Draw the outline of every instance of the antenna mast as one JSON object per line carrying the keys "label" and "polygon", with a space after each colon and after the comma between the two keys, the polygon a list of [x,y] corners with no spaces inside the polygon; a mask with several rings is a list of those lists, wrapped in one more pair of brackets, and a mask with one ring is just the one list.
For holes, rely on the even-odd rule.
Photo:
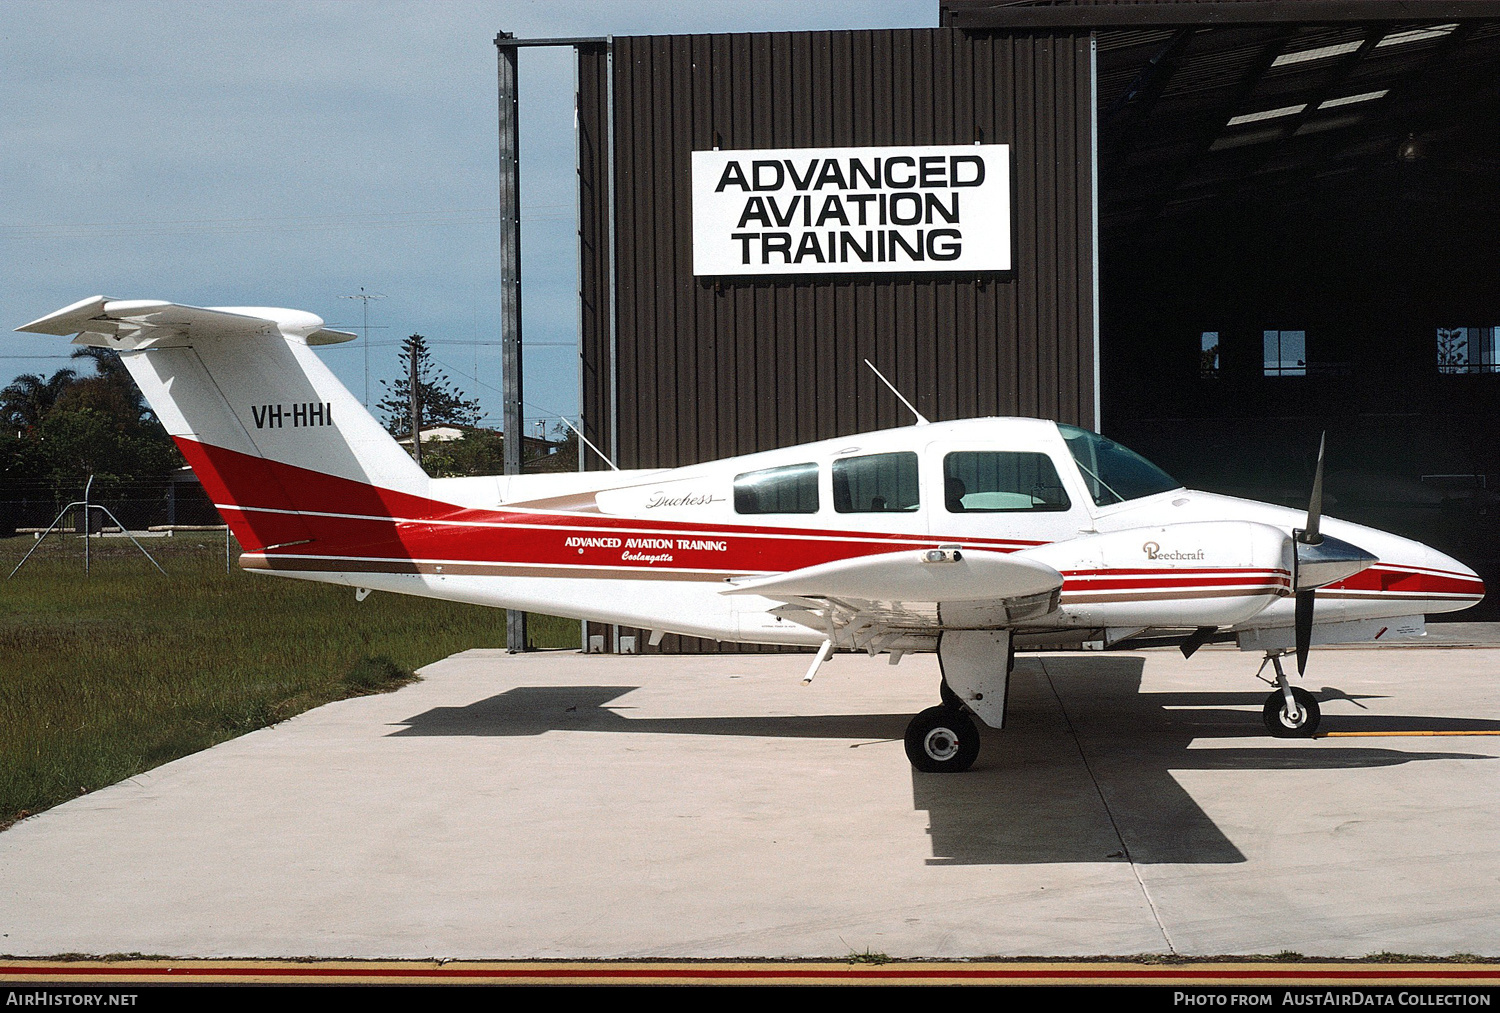
{"label": "antenna mast", "polygon": [[[570,430],[577,435],[581,442],[601,458],[614,471],[620,470],[613,460],[590,441],[565,415],[557,414],[558,419]],[[525,404],[550,416],[554,414],[546,409],[532,403],[526,402]]]}
{"label": "antenna mast", "polygon": [[918,411],[901,393],[873,364],[868,358],[863,361],[891,391],[915,416],[919,424],[924,425],[930,424],[929,420]]}
{"label": "antenna mast", "polygon": [[368,410],[370,406],[370,386],[368,325],[368,308],[370,300],[387,298],[384,294],[366,293],[362,285],[358,295],[344,295],[339,298],[362,300],[363,306],[363,315],[362,338],[364,361],[364,407]]}

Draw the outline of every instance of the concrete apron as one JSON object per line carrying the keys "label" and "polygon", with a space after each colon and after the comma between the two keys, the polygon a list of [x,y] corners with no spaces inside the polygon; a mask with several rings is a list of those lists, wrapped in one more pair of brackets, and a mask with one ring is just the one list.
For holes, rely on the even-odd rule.
{"label": "concrete apron", "polygon": [[[1275,738],[1265,736],[1259,712],[1268,688],[1250,678],[1259,658],[1234,652],[1022,656],[1012,687],[1010,727],[988,734],[975,770],[962,776],[914,774],[899,741],[909,715],[937,701],[936,662],[837,657],[803,688],[804,656],[614,657],[472,650],[426,668],[424,681],[396,693],[335,703],[65,804],[0,834],[0,954],[137,953],[183,956],[523,957],[996,956],[1279,953],[1337,956],[1500,952],[1500,736]],[[1305,684],[1321,697],[1325,731],[1500,731],[1495,650],[1315,651]]]}

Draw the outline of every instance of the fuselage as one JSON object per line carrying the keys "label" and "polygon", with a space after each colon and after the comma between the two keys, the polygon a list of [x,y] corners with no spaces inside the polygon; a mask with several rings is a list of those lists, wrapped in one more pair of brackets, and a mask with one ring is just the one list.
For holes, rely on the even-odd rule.
{"label": "fuselage", "polygon": [[[945,545],[1036,556],[1065,575],[1058,609],[1017,632],[1057,645],[1145,631],[1211,627],[1240,632],[1292,626],[1292,560],[1279,547],[1306,516],[1284,507],[1182,488],[1142,460],[1089,434],[1041,420],[992,418],[916,425],[666,470],[432,480],[425,495],[347,496],[372,507],[298,511],[314,529],[311,542],[246,552],[246,568],[730,641],[815,645],[824,635],[775,614],[776,601],[720,593],[735,579],[790,571],[848,557]],[[1481,599],[1484,586],[1469,567],[1421,543],[1360,525],[1325,517],[1323,532],[1363,548],[1379,562],[1317,592],[1320,625],[1408,617],[1467,608]],[[179,440],[190,460],[206,450]],[[220,454],[209,470],[236,466]]]}
{"label": "fuselage", "polygon": [[[1131,451],[1088,431],[1037,419],[991,418],[914,425],[665,470],[453,479],[431,479],[332,374],[313,347],[355,339],[303,311],[258,307],[209,307],[93,295],[20,327],[31,333],[75,335],[74,343],[115,350],[244,548],[242,566],[262,572],[734,641],[779,644],[862,643],[861,631],[878,625],[881,648],[893,655],[934,648],[946,631],[1005,629],[1013,644],[1111,643],[1161,631],[1236,636],[1242,648],[1281,650],[1295,621],[1292,595],[1315,604],[1311,643],[1419,634],[1424,614],[1461,610],[1481,600],[1485,587],[1468,566],[1411,539],[1330,518],[1313,534],[1293,536],[1304,515],[1281,507],[1189,490]],[[974,557],[933,601],[897,601],[890,589],[922,586],[883,576],[967,552]],[[827,575],[830,567],[878,575],[849,585],[858,600],[839,603],[794,574]],[[1046,576],[1044,601],[1006,590],[1009,571]],[[776,574],[787,574],[801,601],[768,597]],[[835,629],[841,615],[859,629]]]}

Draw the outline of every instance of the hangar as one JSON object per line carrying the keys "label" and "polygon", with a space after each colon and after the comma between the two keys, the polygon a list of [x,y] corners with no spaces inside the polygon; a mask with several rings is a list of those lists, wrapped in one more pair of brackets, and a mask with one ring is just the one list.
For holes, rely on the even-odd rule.
{"label": "hangar", "polygon": [[[862,363],[871,359],[931,419],[1027,414],[1095,428],[1150,457],[1187,485],[1296,505],[1305,497],[1320,431],[1329,433],[1329,512],[1409,535],[1466,560],[1493,586],[1500,584],[1500,536],[1492,520],[1500,465],[1494,420],[1500,397],[1500,4],[1487,0],[1240,0],[1233,2],[1015,3],[940,0],[938,29],[531,40],[577,47],[581,378],[583,431],[625,467],[667,467],[907,423],[909,415]],[[930,231],[951,221],[926,204],[927,245],[918,256],[859,231],[849,208],[831,218],[812,176],[814,157],[942,163],[948,185],[960,146],[994,154],[1008,178],[1005,264],[938,261]],[[788,167],[787,178],[747,180],[738,225],[744,269],[704,267],[702,162],[733,152]],[[777,255],[747,238],[765,222],[795,227],[799,205],[807,228]],[[781,195],[771,219],[749,214],[759,183]],[[715,650],[714,644],[669,637],[661,650]],[[907,176],[876,182],[894,201]]]}

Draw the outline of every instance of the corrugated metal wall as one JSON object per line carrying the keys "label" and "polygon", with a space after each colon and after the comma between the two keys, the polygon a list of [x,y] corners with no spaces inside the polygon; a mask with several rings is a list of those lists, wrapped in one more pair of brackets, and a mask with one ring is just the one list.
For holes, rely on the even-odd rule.
{"label": "corrugated metal wall", "polygon": [[[610,360],[607,271],[584,271],[584,414],[586,435],[603,447],[616,437],[621,468],[673,466],[909,423],[912,419],[862,363],[868,357],[933,420],[995,415],[1041,416],[1092,427],[1095,421],[1090,40],[1086,33],[983,34],[951,29],[909,30],[615,38],[613,45],[616,363]],[[692,275],[690,152],[706,149],[975,143],[1012,145],[1013,271],[1006,273],[699,279]],[[580,54],[580,143],[601,147],[609,104],[609,60],[601,49]],[[598,177],[604,160],[580,157],[584,258],[607,248],[607,181]],[[610,431],[611,384],[617,384],[618,434]]]}

